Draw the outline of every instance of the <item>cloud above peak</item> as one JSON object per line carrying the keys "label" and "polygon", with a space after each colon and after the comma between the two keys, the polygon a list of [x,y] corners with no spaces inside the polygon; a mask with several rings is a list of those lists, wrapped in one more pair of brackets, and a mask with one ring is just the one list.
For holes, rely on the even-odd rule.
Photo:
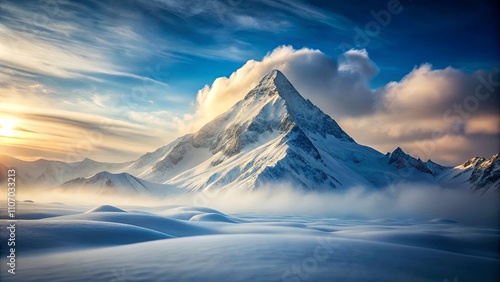
{"label": "cloud above peak", "polygon": [[[303,96],[311,100],[316,104],[324,106],[323,110],[329,113],[352,114],[361,114],[371,111],[373,93],[369,88],[368,82],[374,76],[375,66],[369,60],[368,56],[363,57],[363,51],[351,51],[344,55],[345,59],[340,65],[334,60],[319,50],[307,48],[295,49],[290,46],[280,46],[270,52],[260,61],[250,60],[228,77],[218,77],[211,85],[207,85],[198,91],[196,102],[197,109],[195,115],[191,117],[197,123],[191,123],[186,130],[192,130],[198,128],[218,115],[224,112],[241,99],[254,87],[255,87],[263,76],[275,68],[281,70]],[[346,103],[350,105],[347,111],[345,107]],[[366,58],[365,62],[362,58]]]}
{"label": "cloud above peak", "polygon": [[[424,159],[432,159],[448,164],[457,164],[479,153],[487,156],[498,152],[498,134],[499,70],[481,71],[469,74],[455,68],[435,69],[429,64],[424,64],[415,68],[398,82],[394,81],[375,89],[369,85],[372,80],[381,70],[370,58],[367,50],[349,50],[334,60],[319,50],[304,48],[297,50],[290,46],[280,46],[270,52],[260,61],[250,60],[228,77],[219,77],[210,85],[205,85],[197,94],[195,114],[186,118],[185,131],[194,131],[218,115],[224,112],[241,99],[255,86],[265,74],[274,69],[282,71],[300,93],[338,121],[345,130],[359,142],[372,146],[383,152],[390,151],[399,146]],[[463,144],[453,154],[449,144]]]}
{"label": "cloud above peak", "polygon": [[[349,50],[337,57],[329,57],[347,46],[355,46],[361,30],[378,21],[374,14],[382,15],[388,4],[369,1],[357,3],[355,9],[345,1],[267,0],[242,1],[238,0],[136,0],[132,1],[98,0],[69,1],[3,0],[0,5],[0,110],[26,107],[26,114],[45,107],[48,113],[61,110],[93,115],[143,126],[155,136],[154,141],[135,139],[133,147],[151,151],[178,136],[177,123],[181,124],[180,132],[191,132],[229,108],[246,94],[270,69],[279,68],[303,95],[339,122],[357,141],[385,151],[400,145],[407,151],[417,149],[416,142],[437,143],[440,158],[450,162],[472,155],[485,155],[498,147],[498,84],[498,74],[488,69],[498,68],[498,42],[492,39],[498,34],[497,19],[490,11],[497,11],[490,5],[478,5],[474,2],[449,5],[445,16],[442,11],[443,5],[428,3],[400,3],[404,10],[380,29],[376,36],[369,32],[365,34],[370,43],[365,50]],[[109,151],[112,160],[123,160],[128,151]],[[20,148],[18,156],[35,157],[44,156],[43,152],[30,153]],[[419,21],[422,10],[429,14],[425,22]],[[0,150],[10,150],[2,139]],[[402,36],[410,27],[414,36]],[[44,143],[61,141],[49,137]],[[276,48],[276,42],[290,44]],[[315,48],[294,48],[290,46],[311,46]],[[423,62],[430,62],[440,68],[433,68]],[[47,149],[46,156],[55,156]],[[447,63],[455,67],[443,68]],[[476,44],[463,44],[464,40]]]}
{"label": "cloud above peak", "polygon": [[339,66],[339,71],[344,74],[356,73],[363,78],[370,80],[376,76],[380,71],[378,67],[374,62],[370,60],[368,53],[365,49],[360,50],[352,49],[347,51],[338,58]]}

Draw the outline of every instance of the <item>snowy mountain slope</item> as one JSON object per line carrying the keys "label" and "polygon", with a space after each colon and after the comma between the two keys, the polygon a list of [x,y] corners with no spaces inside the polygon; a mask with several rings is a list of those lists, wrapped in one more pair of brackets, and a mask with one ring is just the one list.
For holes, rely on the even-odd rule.
{"label": "snowy mountain slope", "polygon": [[414,168],[421,172],[429,174],[435,176],[449,169],[448,167],[442,166],[430,160],[424,162],[419,158],[417,159],[405,153],[402,149],[398,147],[391,153],[386,154],[389,158],[389,164],[395,165],[394,166],[399,169],[406,168]]}
{"label": "snowy mountain slope", "polygon": [[480,164],[475,166],[471,174],[469,181],[472,185],[472,190],[487,190],[491,188],[495,189],[496,191],[500,191],[500,154],[496,154],[489,159],[484,161]]}
{"label": "snowy mountain slope", "polygon": [[318,150],[307,134],[324,137],[331,136],[344,143],[356,143],[338,125],[333,119],[323,113],[308,100],[303,99],[300,95],[280,72],[275,70],[264,77],[257,87],[248,93],[244,99],[239,102],[228,111],[210,122],[194,134],[186,136],[174,146],[172,150],[160,161],[152,165],[151,171],[141,175],[149,180],[175,184],[193,189],[200,189],[208,187],[234,186],[252,188],[261,183],[286,180],[308,188],[324,187],[329,188],[340,184],[329,167],[323,160]]}
{"label": "snowy mountain slope", "polygon": [[90,191],[105,194],[129,194],[152,195],[164,195],[180,193],[184,190],[177,189],[168,185],[155,183],[143,180],[126,173],[113,174],[105,171],[96,174],[90,177],[84,178],[77,178],[61,185],[60,188],[73,191],[82,189],[85,191]]}
{"label": "snowy mountain slope", "polygon": [[[474,191],[499,186],[498,154],[488,161],[483,158],[476,158],[454,168],[442,166],[430,160],[425,162],[408,155],[399,148],[385,155],[369,147],[358,144],[329,116],[325,114],[308,100],[304,99],[281,72],[274,70],[262,78],[258,85],[230,109],[205,125],[197,132],[183,136],[153,152],[146,153],[135,161],[123,163],[104,163],[86,159],[80,162],[68,163],[57,161],[40,160],[33,162],[26,162],[0,155],[0,164],[17,168],[20,176],[30,183],[45,187],[54,187],[72,180],[71,184],[88,186],[98,190],[112,190],[105,182],[110,181],[115,185],[124,185],[124,191],[143,191],[150,187],[152,182],[172,185],[190,190],[242,188],[253,189],[263,185],[286,182],[293,186],[313,190],[344,189],[355,186],[361,186],[377,188],[400,182],[430,182],[452,187],[469,185]],[[140,183],[146,180],[150,181],[146,186]],[[128,173],[117,176],[111,173]]]}
{"label": "snowy mountain slope", "polygon": [[30,182],[34,182],[38,176],[40,176],[43,172],[46,169],[47,165],[50,161],[43,160],[39,160],[30,162],[21,160],[5,155],[0,155],[0,162],[3,166],[16,169],[16,174],[22,177]]}
{"label": "snowy mountain slope", "polygon": [[470,159],[464,163],[448,170],[439,175],[437,179],[442,185],[451,186],[462,185],[465,183],[470,185],[472,190],[485,192],[491,189],[496,191],[500,191],[500,155],[497,154],[488,159],[481,157],[475,157]]}
{"label": "snowy mountain slope", "polygon": [[105,170],[116,171],[122,171],[125,164],[118,163],[116,164],[110,163],[106,163],[98,162],[87,158],[80,162],[68,164],[60,162],[52,162],[48,163],[46,168],[41,175],[36,178],[35,182],[43,184],[50,187],[55,186],[72,179],[79,177],[85,177],[90,176],[98,172]]}
{"label": "snowy mountain slope", "polygon": [[133,162],[119,163],[112,163],[98,162],[87,158],[79,162],[67,163],[60,161],[54,161],[42,159],[34,161],[24,161],[0,154],[0,164],[9,167],[16,168],[16,174],[26,180],[27,183],[41,187],[55,187],[70,180],[81,177],[88,177],[105,170],[107,171],[118,172],[122,171],[129,166]]}
{"label": "snowy mountain slope", "polygon": [[[281,72],[274,70],[263,78],[257,86],[229,110],[208,123],[196,133],[182,137],[156,154],[156,157],[167,152],[161,160],[151,165],[151,169],[139,175],[152,181],[172,184],[194,190],[214,188],[227,188],[234,187],[252,189],[261,185],[285,181],[297,186],[309,189],[321,189],[344,188],[357,185],[380,187],[393,182],[399,178],[398,168],[391,165],[383,154],[368,147],[357,144],[333,119],[300,95]],[[426,179],[434,175],[420,177],[416,174],[415,179]]]}
{"label": "snowy mountain slope", "polygon": [[151,171],[153,166],[160,161],[166,157],[178,143],[182,142],[192,135],[188,134],[178,138],[167,145],[163,146],[152,152],[149,152],[143,155],[136,160],[127,165],[123,170],[140,177],[145,174],[147,174]]}
{"label": "snowy mountain slope", "polygon": [[[2,164],[0,164],[0,185],[4,185],[4,187],[7,187],[6,183],[8,182],[8,170],[10,170],[11,169],[7,167]],[[14,176],[15,184],[19,187],[27,187],[30,185],[28,181],[26,181],[22,176],[18,176],[17,173],[15,177]]]}

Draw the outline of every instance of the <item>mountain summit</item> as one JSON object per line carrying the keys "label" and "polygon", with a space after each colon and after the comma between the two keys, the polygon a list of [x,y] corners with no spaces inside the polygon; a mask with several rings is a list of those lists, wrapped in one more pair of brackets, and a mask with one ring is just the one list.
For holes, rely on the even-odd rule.
{"label": "mountain summit", "polygon": [[389,158],[389,164],[393,164],[395,166],[400,169],[411,167],[421,172],[430,174],[435,176],[446,170],[446,167],[440,165],[430,160],[424,163],[421,159],[417,159],[407,154],[399,147],[391,153],[387,154]]}
{"label": "mountain summit", "polygon": [[31,162],[25,162],[1,155],[0,162],[13,167],[25,167],[24,172],[19,175],[32,184],[53,187],[66,183],[61,188],[70,189],[82,187],[87,190],[161,194],[177,192],[177,187],[190,191],[210,189],[251,189],[283,183],[310,190],[346,189],[354,186],[383,187],[403,181],[407,183],[417,182],[432,183],[445,187],[469,186],[473,190],[486,191],[491,188],[500,192],[500,157],[496,155],[489,159],[475,158],[455,167],[444,167],[429,160],[425,162],[406,153],[399,147],[391,153],[383,154],[369,147],[358,144],[331,118],[308,100],[302,97],[289,80],[279,70],[272,70],[246,96],[227,111],[206,124],[197,132],[180,137],[170,144],[145,154],[135,161],[118,164],[101,163],[86,159],[82,162],[70,163],[42,160]]}
{"label": "mountain summit", "polygon": [[265,106],[270,103],[272,104],[268,107],[272,107],[276,102],[283,103],[282,109],[286,119],[284,122],[293,122],[303,128],[320,134],[324,136],[328,134],[334,136],[341,141],[354,142],[354,140],[340,128],[338,124],[329,116],[325,114],[317,107],[308,100],[304,99],[284,75],[278,70],[273,70],[264,76],[257,86],[247,94],[243,101],[247,101]]}
{"label": "mountain summit", "polygon": [[347,187],[355,184],[380,186],[397,177],[397,169],[389,165],[386,156],[370,148],[357,144],[336,122],[308,100],[303,98],[283,74],[277,70],[273,70],[262,78],[256,87],[230,109],[202,127],[198,132],[182,137],[170,144],[144,156],[134,168],[136,174],[149,180],[177,185],[195,190],[224,187],[254,188],[263,185],[284,181],[308,189],[330,189]]}

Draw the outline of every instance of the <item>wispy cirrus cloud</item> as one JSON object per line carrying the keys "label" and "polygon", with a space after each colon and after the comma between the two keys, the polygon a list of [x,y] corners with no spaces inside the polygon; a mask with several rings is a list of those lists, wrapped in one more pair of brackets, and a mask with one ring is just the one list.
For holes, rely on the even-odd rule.
{"label": "wispy cirrus cloud", "polygon": [[320,8],[304,1],[287,1],[279,0],[269,1],[259,0],[264,4],[273,7],[297,17],[317,22],[320,22],[333,28],[344,33],[346,32],[350,32],[355,24],[352,20],[340,14]]}
{"label": "wispy cirrus cloud", "polygon": [[[3,14],[0,29],[0,35],[3,39],[0,45],[0,63],[5,67],[40,75],[64,78],[75,78],[88,77],[94,74],[106,74],[141,79],[141,76],[131,72],[126,65],[116,63],[117,59],[122,59],[128,55],[134,56],[138,53],[148,50],[141,42],[143,42],[140,35],[133,31],[132,27],[118,23],[111,25],[104,19],[97,16],[92,20],[81,16],[89,14],[93,11],[84,5],[69,4],[55,1],[56,5],[45,7],[53,9],[50,14],[44,12],[36,4],[29,1],[22,6],[18,3],[4,2],[0,5]],[[121,53],[114,53],[120,48]]]}
{"label": "wispy cirrus cloud", "polygon": [[148,125],[104,117],[99,115],[78,113],[62,110],[52,110],[35,109],[28,107],[18,107],[14,109],[10,106],[0,106],[1,117],[13,117],[16,123],[16,134],[12,136],[0,136],[0,141],[5,153],[14,154],[21,158],[48,158],[69,161],[73,161],[88,157],[102,160],[125,161],[131,160],[144,152],[144,146],[153,148],[161,146],[172,139],[166,138],[162,140],[159,136],[165,136],[165,129],[153,129]]}
{"label": "wispy cirrus cloud", "polygon": [[35,1],[26,1],[22,3],[11,1],[5,1],[0,4],[2,12],[0,34],[4,40],[0,43],[1,63],[5,67],[43,75],[66,78],[88,78],[102,74],[128,77],[136,79],[148,78],[136,72],[136,62],[144,58],[163,57],[173,62],[187,60],[191,57],[199,57],[209,59],[224,59],[232,61],[244,61],[253,55],[247,38],[243,36],[234,36],[234,31],[281,32],[294,25],[297,17],[324,22],[337,27],[339,31],[348,28],[352,23],[345,17],[318,8],[304,2],[285,4],[280,1],[272,1],[249,3],[242,1],[176,1],[159,0],[131,2],[122,0],[120,7],[109,8],[113,1],[92,1],[76,2],[56,1],[46,4]]}
{"label": "wispy cirrus cloud", "polygon": [[[419,6],[413,1],[404,2],[404,16],[393,16],[391,23],[384,27],[368,47],[369,51],[353,50],[343,54],[337,59],[339,43],[353,41],[355,27],[364,28],[367,23],[374,20],[372,13],[386,8],[387,2],[366,1],[358,3],[355,8],[341,1],[271,0],[241,1],[237,0],[187,1],[161,0],[90,0],[74,1],[2,0],[0,4],[0,95],[1,101],[0,114],[26,113],[30,119],[44,107],[47,114],[68,112],[76,120],[92,119],[88,115],[116,121],[148,134],[139,133],[127,141],[113,137],[88,154],[101,153],[103,160],[117,153],[120,160],[132,155],[125,151],[127,146],[115,148],[112,142],[124,142],[135,148],[155,149],[177,135],[178,131],[187,132],[230,106],[271,68],[281,68],[299,91],[339,121],[355,139],[384,151],[399,145],[412,149],[432,139],[432,129],[439,128],[446,136],[434,142],[443,154],[439,157],[448,162],[473,153],[474,147],[480,147],[475,152],[483,154],[496,145],[497,126],[495,112],[491,110],[493,103],[484,103],[463,124],[438,122],[445,106],[463,102],[481,73],[475,71],[498,65],[498,42],[493,39],[499,28],[493,28],[494,17],[488,16],[494,9],[485,4],[480,5],[474,2]],[[42,147],[54,144],[46,153],[48,157],[59,158],[64,144],[77,140],[77,136],[93,125],[82,123],[67,132],[73,137],[64,140],[63,119],[38,118],[37,124],[24,128],[32,133],[30,145],[16,140],[25,149],[14,151],[14,155],[29,157],[44,155]],[[429,14],[429,21],[421,22],[422,10]],[[400,36],[412,28],[413,37]],[[58,124],[59,132],[53,132],[50,124]],[[282,44],[289,44],[300,48],[275,47]],[[476,44],[463,45],[464,38]],[[446,147],[450,141],[457,153]],[[483,71],[482,75],[490,75],[491,71]],[[3,138],[2,150],[8,142]],[[430,61],[434,66],[422,64]]]}

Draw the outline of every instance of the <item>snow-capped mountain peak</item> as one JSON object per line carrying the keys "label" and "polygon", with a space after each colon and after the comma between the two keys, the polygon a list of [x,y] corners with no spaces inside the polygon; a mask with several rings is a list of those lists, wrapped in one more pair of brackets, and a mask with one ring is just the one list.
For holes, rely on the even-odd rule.
{"label": "snow-capped mountain peak", "polygon": [[474,157],[459,165],[446,171],[439,176],[441,183],[445,185],[447,184],[453,186],[461,185],[465,183],[470,185],[471,190],[476,191],[482,191],[483,193],[491,189],[495,191],[500,191],[500,155],[495,153],[491,158],[487,159],[483,157]]}
{"label": "snow-capped mountain peak", "polygon": [[90,177],[80,177],[64,183],[59,187],[66,190],[77,191],[83,190],[101,193],[124,194],[137,194],[146,195],[150,194],[157,195],[179,193],[179,190],[169,186],[151,182],[138,178],[127,173],[119,173],[115,174],[107,171],[102,171]]}
{"label": "snow-capped mountain peak", "polygon": [[408,168],[412,168],[416,169],[421,172],[429,174],[435,176],[447,169],[447,167],[442,166],[436,163],[431,160],[424,162],[419,158],[417,159],[406,153],[399,147],[398,147],[391,153],[386,154],[389,158],[389,164],[396,166],[399,169]]}
{"label": "snow-capped mountain peak", "polygon": [[244,100],[247,100],[253,97],[272,96],[277,95],[281,96],[284,100],[292,100],[296,99],[300,100],[304,100],[297,91],[292,91],[296,89],[293,86],[283,74],[280,70],[274,69],[263,77],[257,86],[253,89],[245,96]]}
{"label": "snow-capped mountain peak", "polygon": [[[142,156],[134,161],[120,164],[102,163],[87,159],[71,164],[42,160],[25,164],[30,174],[22,174],[28,181],[53,187],[73,179],[62,187],[91,187],[100,191],[115,191],[115,187],[122,186],[130,192],[165,190],[165,184],[190,190],[243,188],[254,189],[260,186],[286,182],[295,187],[302,187],[310,190],[344,188],[355,186],[382,187],[401,181],[424,181],[439,182],[453,187],[470,183],[474,190],[489,186],[498,187],[500,166],[498,155],[489,160],[475,158],[455,168],[442,166],[430,160],[425,162],[405,153],[400,147],[385,155],[369,147],[358,144],[331,118],[308,100],[302,97],[292,84],[279,70],[273,70],[262,78],[257,86],[231,108],[208,123],[195,133],[180,137],[169,144]],[[0,160],[10,166],[18,166],[19,160],[0,156]],[[127,174],[112,174],[125,171]],[[97,173],[104,170],[112,172]]]}
{"label": "snow-capped mountain peak", "polygon": [[[378,162],[383,161],[384,156],[375,150],[359,145],[329,116],[325,114],[308,100],[302,97],[287,78],[279,70],[273,70],[262,78],[256,87],[230,109],[202,127],[198,132],[178,139],[154,153],[149,153],[140,158],[133,168],[142,170],[137,174],[149,180],[165,183],[169,183],[197,190],[212,187],[225,187],[232,186],[252,188],[264,183],[279,181],[288,181],[309,189],[342,187],[354,183],[368,184],[381,182],[380,177],[368,167],[376,167]],[[356,181],[356,166],[364,166],[360,169],[370,171],[366,178]],[[349,161],[348,168],[341,164],[345,161]],[[362,152],[370,156],[354,156]]]}
{"label": "snow-capped mountain peak", "polygon": [[467,169],[472,167],[472,168],[479,164],[483,163],[486,159],[483,157],[474,157],[461,164],[463,165],[458,166],[464,169]]}
{"label": "snow-capped mountain peak", "polygon": [[[263,77],[257,86],[247,94],[245,98],[239,102],[245,105],[252,104],[258,104],[262,110],[266,111],[269,108],[279,108],[280,112],[280,122],[283,123],[292,122],[296,124],[304,130],[320,134],[321,136],[331,135],[340,140],[346,142],[355,142],[352,138],[340,128],[340,126],[329,116],[324,113],[310,101],[301,96],[289,80],[285,77],[283,73],[275,69]],[[269,118],[269,116],[261,116],[257,117]]]}
{"label": "snow-capped mountain peak", "polygon": [[496,191],[500,191],[500,154],[496,154],[489,159],[485,159],[481,162],[476,162],[476,163],[470,177],[469,181],[472,185],[472,190],[482,190],[486,191],[491,188],[495,189]]}

